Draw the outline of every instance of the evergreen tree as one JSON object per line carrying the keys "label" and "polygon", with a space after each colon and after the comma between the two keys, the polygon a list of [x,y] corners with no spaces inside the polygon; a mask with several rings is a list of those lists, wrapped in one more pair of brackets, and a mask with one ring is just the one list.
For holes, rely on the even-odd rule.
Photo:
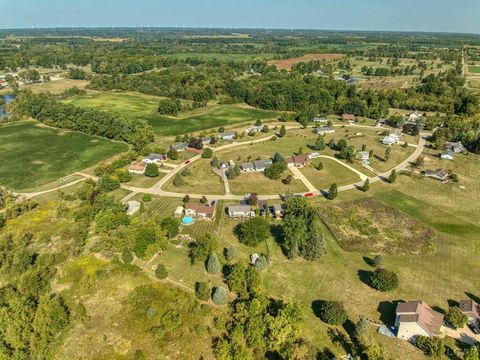
{"label": "evergreen tree", "polygon": [[286,130],[285,125],[282,125],[279,132],[278,136],[280,137],[284,137],[286,134]]}
{"label": "evergreen tree", "polygon": [[207,268],[207,272],[211,274],[215,274],[219,273],[220,269],[220,263],[217,256],[215,252],[211,252],[211,253],[207,261],[206,268]]}
{"label": "evergreen tree", "polygon": [[325,149],[326,147],[323,135],[319,135],[316,140],[314,147],[315,150],[319,150],[320,151]]}
{"label": "evergreen tree", "polygon": [[145,172],[145,176],[150,177],[158,177],[159,175],[159,171],[157,165],[152,163],[150,163],[146,165]]}
{"label": "evergreen tree", "polygon": [[361,189],[365,192],[369,190],[369,179],[367,178],[364,183]]}
{"label": "evergreen tree", "polygon": [[396,171],[397,170],[393,169],[390,174],[388,180],[390,183],[394,183],[395,182],[397,177]]}
{"label": "evergreen tree", "polygon": [[155,270],[155,276],[159,279],[163,279],[167,278],[168,274],[168,273],[164,265],[162,264],[158,264]]}
{"label": "evergreen tree", "polygon": [[220,165],[218,158],[215,155],[211,161],[211,166],[215,168],[218,168]]}
{"label": "evergreen tree", "polygon": [[174,186],[176,187],[180,187],[184,186],[184,181],[182,176],[180,175],[182,174],[177,173],[174,178],[173,183]]}
{"label": "evergreen tree", "polygon": [[387,161],[390,159],[391,155],[391,147],[387,147],[385,151],[384,160]]}
{"label": "evergreen tree", "polygon": [[328,195],[327,194],[328,199],[332,200],[336,198],[338,194],[338,189],[336,183],[334,183],[330,186],[329,190]]}
{"label": "evergreen tree", "polygon": [[228,302],[228,295],[226,290],[222,287],[216,287],[213,292],[212,298],[213,302],[217,305],[226,305]]}

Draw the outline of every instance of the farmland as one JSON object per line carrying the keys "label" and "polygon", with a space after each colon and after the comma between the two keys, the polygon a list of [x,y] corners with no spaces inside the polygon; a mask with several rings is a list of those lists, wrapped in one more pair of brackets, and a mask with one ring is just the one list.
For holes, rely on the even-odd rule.
{"label": "farmland", "polygon": [[293,65],[303,62],[306,62],[318,60],[324,60],[329,61],[341,59],[345,56],[341,54],[308,54],[303,56],[281,60],[272,60],[268,61],[268,65],[273,65],[279,70],[283,69],[290,70]]}
{"label": "farmland", "polygon": [[[355,173],[343,166],[339,166],[337,162],[331,159],[325,158],[320,158],[318,159],[313,159],[310,166],[300,169],[300,170],[317,189],[327,189],[332,183],[336,183],[339,186],[354,183],[360,180],[360,177]],[[315,168],[322,162],[323,167],[321,171]]]}
{"label": "farmland", "polygon": [[158,114],[157,110],[160,97],[128,92],[128,93],[117,92],[113,93],[103,92],[95,92],[87,95],[75,96],[64,101],[82,107],[91,107],[111,112],[123,114],[127,116],[134,114],[135,118],[142,119],[152,126],[156,134],[160,136],[172,136],[234,124],[248,121],[277,119],[280,113],[262,110],[240,105],[213,105],[195,110],[181,113],[176,117],[169,117]]}
{"label": "farmland", "polygon": [[[270,179],[260,172],[260,173],[254,172],[256,173],[243,173],[235,179],[229,181],[230,187],[233,194],[242,195],[246,193],[256,192],[256,193],[261,195],[266,194],[279,194],[304,192],[308,190],[302,182],[296,179],[294,179],[287,185],[282,182],[281,179],[275,180]],[[282,176],[282,179],[292,174],[288,169]]]}
{"label": "farmland", "polygon": [[127,145],[110,141],[105,139],[78,133],[60,130],[39,125],[35,122],[21,122],[4,125],[0,127],[0,153],[9,155],[4,157],[0,165],[0,183],[13,189],[31,189],[58,179],[64,176],[91,166],[100,161],[127,150]]}

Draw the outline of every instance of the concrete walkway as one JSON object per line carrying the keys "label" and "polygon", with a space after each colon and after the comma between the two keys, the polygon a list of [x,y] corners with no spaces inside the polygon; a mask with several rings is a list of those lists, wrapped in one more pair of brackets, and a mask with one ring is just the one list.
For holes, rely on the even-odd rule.
{"label": "concrete walkway", "polygon": [[294,178],[299,180],[304,183],[304,184],[310,192],[317,192],[317,190],[316,188],[306,177],[297,167],[291,167],[288,169],[290,169],[294,176]]}

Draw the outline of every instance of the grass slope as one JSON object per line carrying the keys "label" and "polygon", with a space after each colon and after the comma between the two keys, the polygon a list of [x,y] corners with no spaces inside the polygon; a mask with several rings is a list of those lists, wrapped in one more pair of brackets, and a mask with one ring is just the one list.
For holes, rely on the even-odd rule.
{"label": "grass slope", "polygon": [[0,153],[4,155],[0,164],[0,184],[16,190],[31,188],[47,183],[66,175],[93,165],[98,162],[128,149],[127,145],[88,135],[73,132],[69,132],[43,126],[35,122],[22,122],[5,125],[0,127]]}
{"label": "grass slope", "polygon": [[272,119],[278,118],[278,112],[262,110],[239,105],[221,105],[211,106],[183,113],[176,117],[163,116],[158,114],[157,110],[160,97],[128,92],[117,92],[113,93],[101,92],[97,92],[86,95],[73,97],[65,100],[65,101],[81,107],[91,107],[107,111],[115,112],[147,121],[153,128],[156,134],[160,136],[171,136],[243,122],[250,121]]}

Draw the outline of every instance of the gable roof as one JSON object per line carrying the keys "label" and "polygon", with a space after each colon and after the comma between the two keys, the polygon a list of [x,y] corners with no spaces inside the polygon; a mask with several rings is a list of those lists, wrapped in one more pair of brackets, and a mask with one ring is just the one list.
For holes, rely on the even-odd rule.
{"label": "gable roof", "polygon": [[355,116],[354,114],[349,114],[345,113],[341,115],[343,116],[342,117],[343,119],[352,120],[356,117]]}
{"label": "gable roof", "polygon": [[302,165],[308,162],[308,154],[305,154],[301,155],[293,155],[292,158],[294,164],[300,164]]}
{"label": "gable roof", "polygon": [[232,205],[228,206],[228,212],[231,213],[243,213],[250,212],[251,210],[250,205]]}
{"label": "gable roof", "polygon": [[207,206],[199,204],[193,203],[187,203],[185,206],[185,210],[192,210],[196,212],[197,213],[206,214],[212,216],[213,216],[215,209],[215,207],[211,206]]}
{"label": "gable roof", "polygon": [[163,160],[165,159],[165,155],[162,154],[152,153],[150,154],[145,158],[151,161],[159,160]]}
{"label": "gable roof", "polygon": [[396,313],[399,318],[399,322],[415,322],[424,330],[431,336],[433,336],[438,333],[443,322],[443,315],[440,313],[434,310],[424,302],[420,300],[415,301],[411,301],[404,303],[398,303]]}
{"label": "gable roof", "polygon": [[240,168],[245,170],[250,169],[254,170],[254,164],[251,162],[247,163],[244,163],[240,165]]}
{"label": "gable roof", "polygon": [[253,161],[253,164],[256,169],[261,168],[265,168],[273,164],[272,160],[268,159],[265,160],[259,160]]}
{"label": "gable roof", "polygon": [[480,305],[478,304],[474,301],[470,299],[466,300],[460,300],[459,303],[459,308],[463,313],[467,313],[472,315],[478,318],[480,318]]}

